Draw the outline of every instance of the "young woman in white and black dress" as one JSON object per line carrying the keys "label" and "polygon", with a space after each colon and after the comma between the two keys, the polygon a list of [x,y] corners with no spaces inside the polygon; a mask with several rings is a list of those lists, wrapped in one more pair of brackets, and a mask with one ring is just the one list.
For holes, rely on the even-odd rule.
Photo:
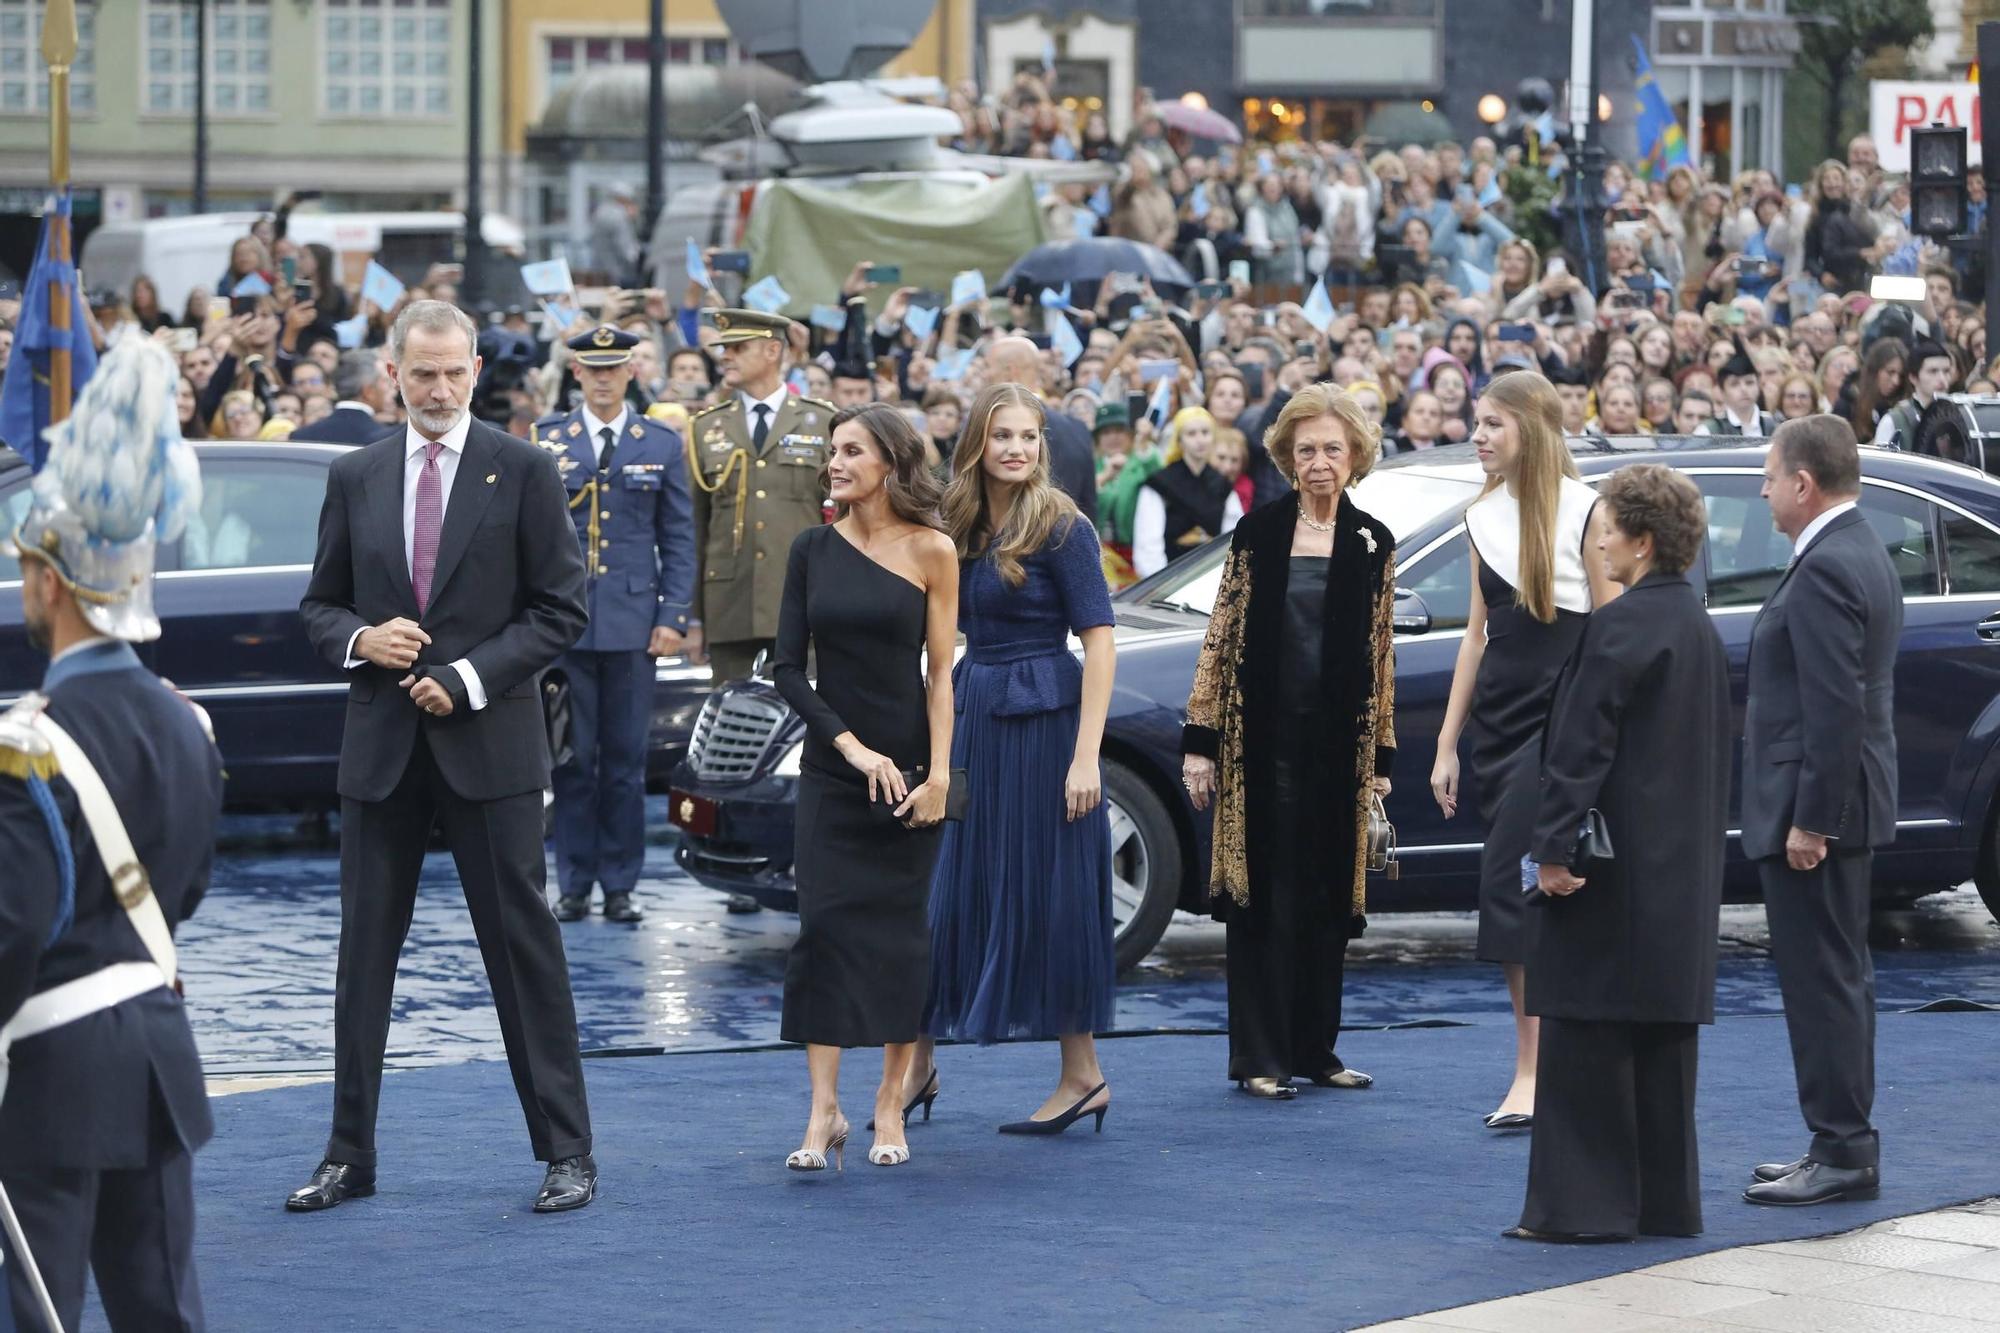
{"label": "young woman in white and black dress", "polygon": [[1552,689],[1590,610],[1618,594],[1599,561],[1586,559],[1586,543],[1593,540],[1597,494],[1580,480],[1562,433],[1562,403],[1550,381],[1534,371],[1511,371],[1492,380],[1477,402],[1473,439],[1488,482],[1465,513],[1473,573],[1470,617],[1457,659],[1431,781],[1434,796],[1447,819],[1458,812],[1461,733],[1470,729],[1472,769],[1485,833],[1481,864],[1477,957],[1504,965],[1517,1026],[1516,1068],[1508,1093],[1485,1123],[1495,1130],[1527,1129],[1533,1124],[1538,1021],[1524,1013],[1524,978],[1535,922],[1522,886],[1521,862],[1528,850],[1537,805],[1540,742]]}
{"label": "young woman in white and black dress", "polygon": [[[806,1046],[813,1098],[806,1135],[786,1163],[792,1170],[824,1170],[829,1151],[838,1165],[849,1128],[837,1095],[842,1047],[883,1046],[883,1070],[875,1101],[872,1164],[891,1166],[907,1162],[902,1093],[930,982],[927,904],[949,784],[953,710],[951,678],[958,600],[958,556],[936,513],[941,489],[927,467],[924,443],[912,425],[892,407],[870,405],[846,409],[834,417],[825,478],[839,519],[800,534],[790,551],[776,646],[775,682],[806,725],[795,825],[799,930],[786,970],[781,1036]],[[807,676],[809,653],[816,661],[817,682]]]}

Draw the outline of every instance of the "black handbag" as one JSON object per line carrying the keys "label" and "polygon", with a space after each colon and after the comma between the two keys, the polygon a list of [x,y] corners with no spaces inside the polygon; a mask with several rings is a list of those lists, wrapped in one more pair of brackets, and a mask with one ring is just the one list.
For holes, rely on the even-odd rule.
{"label": "black handbag", "polygon": [[[962,821],[968,808],[970,795],[968,771],[962,768],[952,768],[949,772],[949,784],[943,820],[950,822]],[[900,802],[882,796],[871,802],[870,810],[879,820],[903,825],[903,820],[896,816],[895,811]],[[902,771],[906,789],[913,790],[925,781],[928,771],[926,765]]]}
{"label": "black handbag", "polygon": [[1615,862],[1615,850],[1607,822],[1601,812],[1594,807],[1587,810],[1570,863],[1572,869],[1581,873],[1594,864]]}

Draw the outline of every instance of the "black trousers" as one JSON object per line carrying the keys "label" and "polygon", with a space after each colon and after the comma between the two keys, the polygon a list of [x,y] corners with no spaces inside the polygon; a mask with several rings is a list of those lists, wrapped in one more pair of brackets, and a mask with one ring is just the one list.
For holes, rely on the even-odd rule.
{"label": "black trousers", "polygon": [[1809,1156],[1829,1166],[1855,1168],[1879,1165],[1879,1138],[1870,1121],[1875,1088],[1875,984],[1868,936],[1873,852],[1865,850],[1828,855],[1814,871],[1793,871],[1781,856],[1758,861],[1774,960],[1781,988],[1801,1110],[1812,1135]]}
{"label": "black trousers", "polygon": [[[80,1328],[88,1271],[94,1270],[102,1304],[112,1330],[146,1333],[193,1333],[206,1327],[193,1258],[194,1212],[190,1156],[176,1144],[156,1150],[153,1161],[143,1169],[9,1168],[0,1174],[65,1329]],[[5,1268],[14,1326],[25,1333],[43,1328],[42,1316],[16,1256],[9,1251]]]}
{"label": "black trousers", "polygon": [[[1274,828],[1279,833],[1266,853],[1247,906],[1227,906],[1226,949],[1231,1079],[1310,1077],[1339,1072],[1345,1067],[1334,1051],[1341,1024],[1345,954],[1352,918],[1346,877],[1327,868],[1344,864],[1335,852],[1342,840],[1328,836],[1331,824],[1352,807],[1343,799],[1321,802],[1331,780],[1321,764],[1287,755],[1273,760]],[[1340,882],[1337,890],[1329,890],[1328,879]]]}
{"label": "black trousers", "polygon": [[1694,1115],[1699,1027],[1693,1024],[1603,1022],[1542,1018],[1528,1186],[1520,1224],[1530,1230],[1554,1233],[1618,1235],[1694,1235],[1702,1230],[1698,1152]]}
{"label": "black trousers", "polygon": [[410,925],[421,866],[433,826],[441,825],[457,868],[490,985],[511,1070],[537,1160],[550,1161],[591,1152],[591,1138],[573,1000],[560,932],[547,903],[541,792],[482,802],[466,800],[449,788],[421,735],[407,769],[390,798],[381,802],[343,801],[341,835],[342,922],[335,1011],[335,1103],[327,1159],[373,1168],[375,1161],[375,1127],[397,962]]}

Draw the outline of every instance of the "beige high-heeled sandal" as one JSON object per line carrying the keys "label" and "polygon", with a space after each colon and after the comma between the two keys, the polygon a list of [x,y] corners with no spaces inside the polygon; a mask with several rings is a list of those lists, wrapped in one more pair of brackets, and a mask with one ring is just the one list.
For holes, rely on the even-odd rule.
{"label": "beige high-heeled sandal", "polygon": [[[807,1172],[824,1171],[827,1165],[827,1152],[802,1147],[787,1156],[786,1165],[789,1170]],[[828,1150],[833,1154],[836,1170],[844,1172],[844,1147],[849,1135],[849,1126],[843,1119],[838,1130],[828,1144]]]}

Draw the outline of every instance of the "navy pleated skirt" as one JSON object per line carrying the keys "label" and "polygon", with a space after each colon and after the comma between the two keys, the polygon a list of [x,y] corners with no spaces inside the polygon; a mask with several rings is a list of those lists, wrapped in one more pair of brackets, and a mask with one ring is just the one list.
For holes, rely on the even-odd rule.
{"label": "navy pleated skirt", "polygon": [[1112,1023],[1115,977],[1110,830],[1103,805],[1075,823],[1066,819],[1064,787],[1076,741],[1079,711],[1074,701],[1023,713],[1018,698],[1026,663],[989,664],[967,659],[957,673],[953,766],[969,771],[970,801],[964,821],[945,824],[930,900],[931,976],[925,1028],[933,1037],[984,1042],[1104,1031]]}

